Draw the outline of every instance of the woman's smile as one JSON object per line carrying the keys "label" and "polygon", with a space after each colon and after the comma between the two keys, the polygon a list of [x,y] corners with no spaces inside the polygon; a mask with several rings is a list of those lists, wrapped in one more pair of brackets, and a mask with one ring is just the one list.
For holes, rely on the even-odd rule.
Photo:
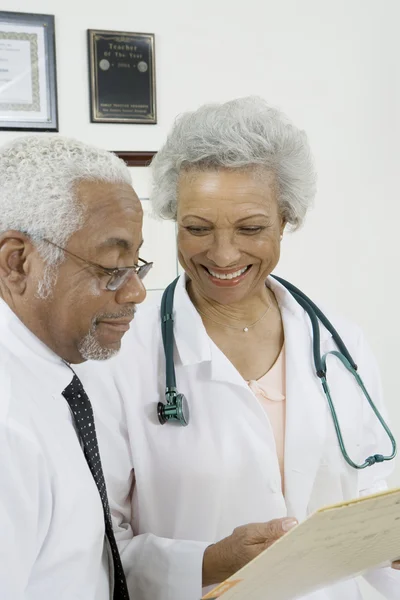
{"label": "woman's smile", "polygon": [[207,277],[211,283],[217,286],[222,287],[233,287],[239,284],[246,278],[252,267],[252,265],[248,265],[243,267],[236,267],[232,269],[218,269],[214,267],[210,268],[202,265],[202,267]]}

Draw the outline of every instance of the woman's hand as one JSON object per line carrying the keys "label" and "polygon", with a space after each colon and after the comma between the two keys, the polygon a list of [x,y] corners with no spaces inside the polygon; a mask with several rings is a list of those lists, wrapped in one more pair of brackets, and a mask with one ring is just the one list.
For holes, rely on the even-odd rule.
{"label": "woman's hand", "polygon": [[206,586],[222,582],[248,563],[259,554],[271,545],[288,531],[297,525],[297,520],[293,518],[284,518],[270,521],[266,523],[255,523],[242,526],[235,529],[231,535],[212,545],[206,548],[203,559],[203,586]]}

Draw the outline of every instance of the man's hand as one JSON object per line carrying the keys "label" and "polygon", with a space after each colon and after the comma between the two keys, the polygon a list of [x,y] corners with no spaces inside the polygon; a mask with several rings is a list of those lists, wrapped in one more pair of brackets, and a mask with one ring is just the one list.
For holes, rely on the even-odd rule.
{"label": "man's hand", "polygon": [[284,518],[270,521],[266,523],[255,523],[242,526],[235,529],[231,535],[212,545],[206,548],[203,559],[203,586],[206,586],[222,582],[233,574],[271,545],[288,531],[297,525],[297,520],[293,518]]}
{"label": "man's hand", "polygon": [[400,570],[400,560],[396,561],[395,560],[392,564],[392,568],[398,570]]}

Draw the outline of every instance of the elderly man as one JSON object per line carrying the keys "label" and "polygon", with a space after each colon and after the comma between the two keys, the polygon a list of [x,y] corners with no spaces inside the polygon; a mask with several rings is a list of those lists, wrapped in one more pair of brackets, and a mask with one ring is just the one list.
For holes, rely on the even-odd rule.
{"label": "elderly man", "polygon": [[112,530],[109,508],[91,403],[71,365],[91,359],[102,360],[115,355],[134,315],[135,305],[146,297],[141,280],[152,265],[140,259],[138,254],[142,241],[142,207],[131,185],[128,169],[116,156],[68,139],[51,136],[18,139],[0,150],[0,541],[0,596],[8,600],[96,600],[125,599],[129,597],[120,558]]}

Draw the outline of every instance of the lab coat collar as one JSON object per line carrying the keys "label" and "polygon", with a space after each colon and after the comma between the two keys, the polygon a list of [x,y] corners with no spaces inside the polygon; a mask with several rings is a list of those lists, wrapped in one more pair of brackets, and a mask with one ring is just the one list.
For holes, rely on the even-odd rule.
{"label": "lab coat collar", "polygon": [[72,379],[73,375],[71,368],[57,355],[28,329],[3,299],[0,298],[0,347],[3,344],[7,350],[16,357],[27,370],[31,371],[34,376],[45,377],[47,385],[49,383],[54,394],[60,394]]}
{"label": "lab coat collar", "polygon": [[207,333],[200,316],[193,304],[187,292],[186,288],[188,277],[184,273],[179,279],[175,290],[174,303],[174,338],[181,364],[185,366],[199,363],[211,360],[211,341]]}
{"label": "lab coat collar", "polygon": [[[185,366],[213,360],[216,352],[215,345],[209,337],[203,324],[201,317],[195,308],[187,292],[186,287],[188,279],[187,274],[182,274],[179,279],[175,290],[174,303],[174,338],[181,364]],[[277,300],[280,310],[302,322],[306,321],[311,336],[312,330],[310,321],[304,310],[281,283],[268,276],[266,284],[273,292]],[[321,326],[320,331],[322,342],[331,337],[329,332]],[[239,379],[234,375],[234,379],[237,383]]]}
{"label": "lab coat collar", "polygon": [[[268,277],[266,284],[273,292],[277,300],[280,309],[285,311],[292,316],[301,321],[306,320],[310,334],[312,334],[312,328],[310,319],[305,311],[286,288],[279,282],[271,277]],[[328,341],[331,337],[330,332],[320,324],[320,337],[321,341]]]}

